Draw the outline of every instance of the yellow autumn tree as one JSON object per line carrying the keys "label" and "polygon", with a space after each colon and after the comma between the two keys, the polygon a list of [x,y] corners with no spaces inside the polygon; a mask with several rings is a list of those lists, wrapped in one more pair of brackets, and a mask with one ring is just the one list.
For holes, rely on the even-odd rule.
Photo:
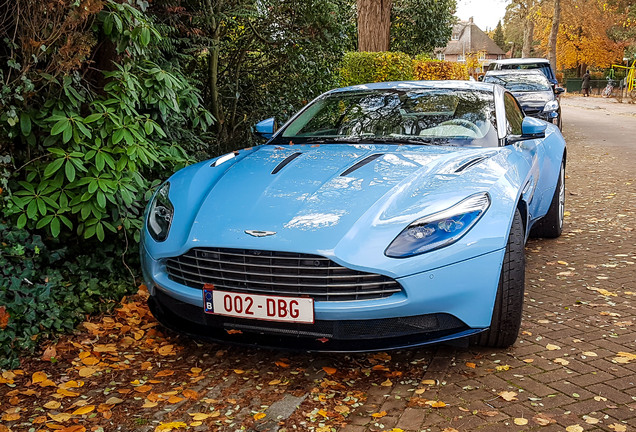
{"label": "yellow autumn tree", "polygon": [[[561,3],[561,17],[557,41],[557,69],[579,68],[582,73],[588,66],[607,67],[622,59],[624,47],[628,44],[622,41],[613,40],[609,35],[614,27],[625,19],[624,15],[625,11],[615,6],[611,6],[603,0],[571,0]],[[552,22],[553,8],[552,2],[544,2],[538,10],[535,29],[535,40],[540,42],[537,49],[547,56],[549,35]]]}

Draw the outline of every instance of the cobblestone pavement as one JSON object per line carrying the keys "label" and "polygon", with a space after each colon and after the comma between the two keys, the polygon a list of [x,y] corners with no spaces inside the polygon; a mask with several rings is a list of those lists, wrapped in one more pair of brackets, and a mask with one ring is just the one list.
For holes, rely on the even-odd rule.
{"label": "cobblestone pavement", "polygon": [[[104,363],[125,358],[118,370],[108,366],[86,379],[82,396],[65,396],[58,410],[72,411],[87,404],[99,405],[93,414],[68,416],[66,425],[75,421],[74,431],[139,431],[170,430],[166,423],[196,431],[313,431],[317,432],[424,431],[442,432],[493,431],[636,431],[636,236],[634,231],[636,212],[636,118],[622,110],[617,114],[611,101],[567,97],[563,104],[565,135],[568,143],[566,223],[563,236],[554,240],[530,240],[527,246],[526,296],[522,332],[516,344],[507,350],[439,346],[398,352],[353,355],[297,354],[211,345],[169,333],[163,343],[177,354],[161,355],[140,345],[119,355],[97,352],[97,341],[116,342],[115,334],[92,335],[80,332],[57,345],[61,354],[56,364],[34,360],[25,363],[23,377],[29,377],[37,370],[45,370],[54,386],[75,378],[87,355]],[[26,378],[16,377],[18,388],[30,388],[25,392],[0,390],[0,412],[17,414],[21,418],[7,423],[14,431],[51,430],[48,396]],[[112,328],[122,330],[115,316],[100,318]],[[613,133],[612,144],[604,144],[605,130]],[[40,426],[29,426],[40,417]],[[92,344],[93,352],[82,351]]]}

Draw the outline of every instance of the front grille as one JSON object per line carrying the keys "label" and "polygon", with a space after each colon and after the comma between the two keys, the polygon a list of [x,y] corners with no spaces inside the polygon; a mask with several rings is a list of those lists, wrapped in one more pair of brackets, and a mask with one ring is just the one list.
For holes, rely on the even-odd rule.
{"label": "front grille", "polygon": [[384,275],[362,272],[343,267],[324,257],[306,254],[255,250],[208,248],[195,248],[178,257],[169,258],[165,264],[170,279],[178,283],[195,288],[202,289],[204,284],[213,284],[215,288],[244,293],[297,296],[308,296],[318,301],[337,301],[377,299],[387,297],[402,290],[398,282]]}

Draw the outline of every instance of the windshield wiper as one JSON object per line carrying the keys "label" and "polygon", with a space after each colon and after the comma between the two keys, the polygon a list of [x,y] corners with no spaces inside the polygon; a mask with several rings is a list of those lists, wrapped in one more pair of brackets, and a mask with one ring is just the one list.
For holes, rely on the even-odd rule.
{"label": "windshield wiper", "polygon": [[348,136],[350,137],[313,138],[309,138],[305,141],[308,143],[324,144],[325,143],[342,143],[365,144],[397,143],[421,145],[425,145],[442,144],[448,142],[448,138],[433,138],[429,137],[423,138],[413,138],[393,136],[376,137],[362,136]]}

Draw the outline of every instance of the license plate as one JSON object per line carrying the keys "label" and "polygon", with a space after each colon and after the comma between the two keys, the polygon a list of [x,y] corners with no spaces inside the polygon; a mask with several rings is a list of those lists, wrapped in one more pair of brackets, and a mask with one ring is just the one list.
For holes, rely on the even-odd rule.
{"label": "license plate", "polygon": [[205,313],[235,317],[263,320],[286,322],[309,323],[314,323],[313,299],[309,298],[247,294],[204,289],[203,293],[204,299],[204,309]]}

